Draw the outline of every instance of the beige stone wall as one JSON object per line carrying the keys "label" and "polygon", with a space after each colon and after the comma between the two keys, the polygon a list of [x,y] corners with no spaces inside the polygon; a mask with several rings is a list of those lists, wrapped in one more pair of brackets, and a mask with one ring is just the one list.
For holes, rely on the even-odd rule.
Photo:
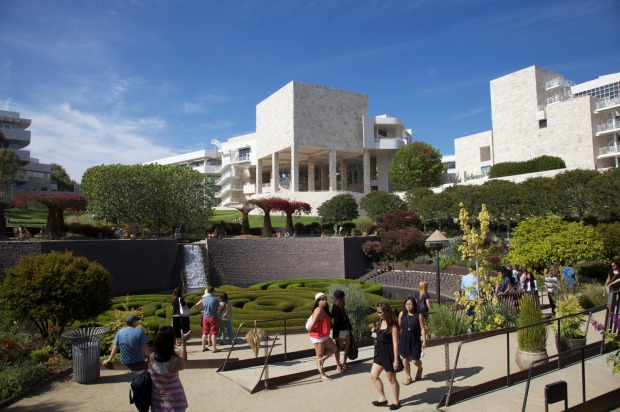
{"label": "beige stone wall", "polygon": [[294,106],[293,102],[294,86],[294,82],[290,82],[282,88],[257,105],[256,110],[256,150],[257,158],[261,158],[269,155],[272,153],[288,148],[292,145],[294,133]]}
{"label": "beige stone wall", "polygon": [[[475,175],[480,174],[482,166],[488,166],[492,165],[492,161],[480,162],[480,149],[483,147],[491,146],[492,142],[492,130],[476,134],[456,139],[455,140],[455,146],[456,168],[459,182],[465,183],[464,175]],[[491,160],[493,157],[493,152],[491,149]]]}

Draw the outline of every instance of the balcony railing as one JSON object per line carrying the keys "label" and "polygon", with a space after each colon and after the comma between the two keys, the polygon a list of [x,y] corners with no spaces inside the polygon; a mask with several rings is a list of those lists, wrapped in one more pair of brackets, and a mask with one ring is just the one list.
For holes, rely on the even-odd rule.
{"label": "balcony railing", "polygon": [[562,101],[568,100],[572,98],[572,93],[569,88],[559,92],[547,98],[547,104],[550,104]]}
{"label": "balcony railing", "polygon": [[620,129],[620,123],[618,120],[614,119],[610,119],[610,120],[603,124],[599,125],[597,125],[597,135],[615,131]]}
{"label": "balcony railing", "polygon": [[611,154],[620,154],[620,147],[616,146],[617,145],[610,144],[610,145],[603,147],[599,148],[598,151],[598,156],[603,156]]}
{"label": "balcony railing", "polygon": [[546,82],[545,86],[547,90],[554,88],[563,86],[566,87],[571,87],[575,85],[575,83],[574,82],[564,78],[560,76]]}
{"label": "balcony railing", "polygon": [[607,98],[600,100],[595,103],[595,111],[599,111],[615,107],[620,105],[620,96],[616,96],[615,98]]}

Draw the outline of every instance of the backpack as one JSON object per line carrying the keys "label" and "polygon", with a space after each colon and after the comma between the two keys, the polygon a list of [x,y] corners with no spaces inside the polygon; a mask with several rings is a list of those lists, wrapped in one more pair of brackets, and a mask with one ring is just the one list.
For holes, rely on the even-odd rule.
{"label": "backpack", "polygon": [[150,372],[146,370],[139,375],[135,377],[131,380],[129,395],[129,400],[130,404],[135,404],[136,408],[141,412],[148,412],[151,406],[151,400],[152,382]]}

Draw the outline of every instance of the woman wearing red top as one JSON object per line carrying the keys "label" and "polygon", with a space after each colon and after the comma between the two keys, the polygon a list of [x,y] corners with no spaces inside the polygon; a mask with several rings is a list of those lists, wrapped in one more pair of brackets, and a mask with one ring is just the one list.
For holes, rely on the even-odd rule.
{"label": "woman wearing red top", "polygon": [[315,295],[315,301],[312,316],[312,320],[308,328],[310,339],[313,343],[316,354],[319,373],[322,380],[327,381],[333,380],[325,374],[323,368],[325,360],[336,352],[336,347],[334,341],[330,338],[331,318],[327,301],[327,297],[324,293],[320,292]]}

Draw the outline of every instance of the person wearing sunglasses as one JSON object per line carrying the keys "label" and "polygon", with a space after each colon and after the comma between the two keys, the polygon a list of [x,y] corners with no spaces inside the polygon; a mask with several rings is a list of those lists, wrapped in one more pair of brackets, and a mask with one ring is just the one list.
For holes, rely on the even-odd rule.
{"label": "person wearing sunglasses", "polygon": [[376,333],[375,348],[375,354],[370,373],[370,377],[379,395],[379,399],[371,402],[375,406],[386,406],[388,402],[384,392],[384,388],[383,383],[379,376],[384,369],[389,382],[391,386],[394,397],[394,403],[390,405],[389,410],[398,410],[401,406],[399,399],[400,386],[396,378],[396,372],[402,368],[402,361],[400,360],[398,348],[399,326],[398,321],[391,307],[383,302],[379,302],[376,307],[380,322],[378,327],[373,327],[372,332]]}

